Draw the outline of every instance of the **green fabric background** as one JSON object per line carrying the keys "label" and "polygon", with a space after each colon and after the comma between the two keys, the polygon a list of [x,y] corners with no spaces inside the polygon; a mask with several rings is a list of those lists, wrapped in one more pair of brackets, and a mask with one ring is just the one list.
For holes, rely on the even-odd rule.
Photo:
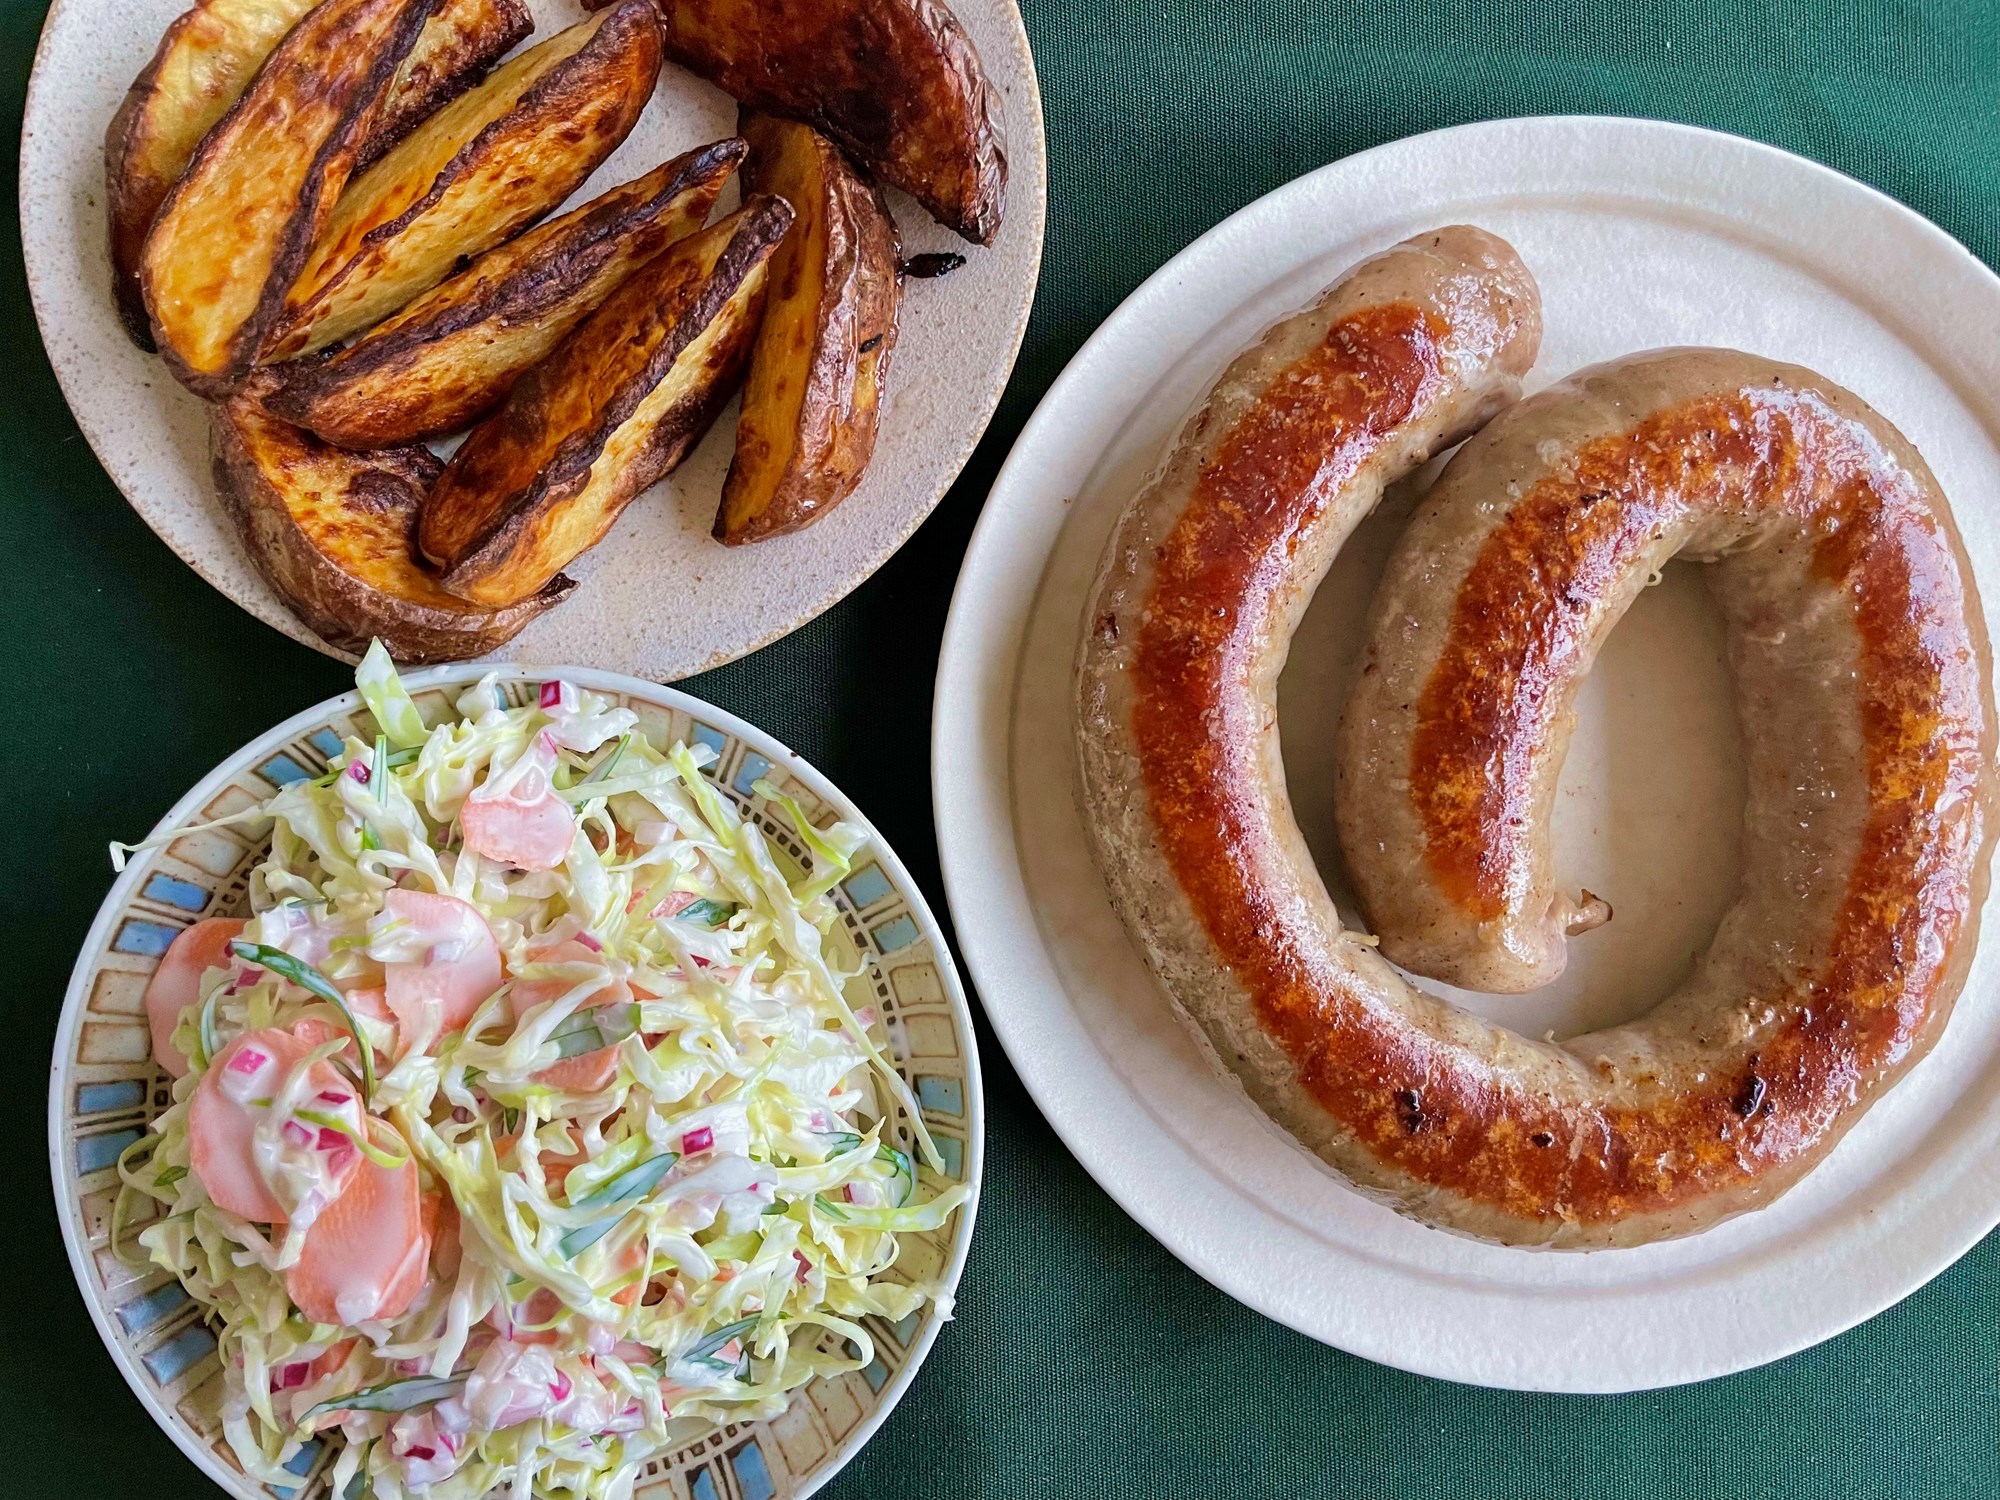
{"label": "green fabric background", "polygon": [[[1819,159],[1896,195],[2000,265],[2000,4],[1698,0],[1637,6],[1520,0],[1026,0],[1046,101],[1052,184],[1046,268],[1024,355],[998,418],[963,479],[910,545],[850,599],[789,639],[687,685],[798,747],[855,797],[912,866],[941,913],[927,768],[933,661],[957,565],[995,470],[1037,399],[1087,334],[1148,273],[1218,219],[1300,172],[1391,138],[1484,117],[1595,111],[1659,116],[1739,132]],[[1992,1239],[1905,1304],[1823,1347],[1763,1370],[1683,1390],[1618,1398],[1533,1397],[1474,1390],[1397,1373],[1316,1345],[1239,1307],[1195,1278],[1108,1202],[1038,1115],[987,1035],[990,1132],[986,1196],[958,1315],[895,1418],[828,1493],[840,1500],[1036,1496],[1355,1496],[1360,1498],[2000,1496],[2000,1256]],[[100,1348],[66,1267],[50,1205],[43,1137],[45,1065],[69,965],[108,882],[104,841],[144,829],[195,777],[268,724],[345,686],[345,672],[251,620],[183,568],[128,510],[77,433],[41,353],[12,228],[0,249],[0,347],[7,351],[0,425],[0,607],[8,670],[0,685],[1,888],[8,975],[1,987],[0,1495],[178,1498],[214,1493],[145,1418]],[[0,107],[16,130],[43,3],[0,0]]]}

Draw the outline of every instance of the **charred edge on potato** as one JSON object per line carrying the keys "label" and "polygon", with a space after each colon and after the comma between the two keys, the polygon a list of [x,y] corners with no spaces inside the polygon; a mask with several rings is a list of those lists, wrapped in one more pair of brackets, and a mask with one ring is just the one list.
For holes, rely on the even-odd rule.
{"label": "charred edge on potato", "polygon": [[[127,334],[146,352],[156,349],[138,276],[145,238],[165,198],[181,175],[199,142],[241,94],[290,26],[311,7],[312,0],[269,0],[263,10],[271,19],[266,26],[228,25],[220,7],[206,0],[170,23],[151,58],[129,86],[106,130],[104,149],[107,213],[114,294]],[[197,56],[209,60],[201,72],[206,90],[174,90],[162,74],[190,67]]]}
{"label": "charred edge on potato", "polygon": [[355,168],[356,175],[365,172],[431,116],[482,82],[493,65],[534,32],[534,19],[522,0],[442,0],[388,93]]}
{"label": "charred edge on potato", "polygon": [[[142,258],[142,284],[154,340],[174,376],[202,396],[225,396],[241,385],[256,351],[281,311],[286,289],[310,254],[313,241],[334,198],[347,180],[380,96],[415,43],[433,0],[326,0],[291,29],[244,92],[202,140],[156,216]],[[209,171],[238,145],[237,137],[269,104],[290,100],[286,90],[295,87],[305,96],[341,75],[328,67],[347,70],[335,97],[337,108],[315,147],[280,230],[272,238],[262,282],[247,314],[220,340],[219,359],[209,367],[196,367],[176,345],[156,285],[164,274],[157,264],[178,214],[205,189]],[[381,12],[387,16],[371,48],[367,23]],[[184,253],[211,255],[215,246],[183,247]],[[171,309],[176,330],[180,329],[181,310]]]}
{"label": "charred edge on potato", "polygon": [[[559,33],[536,48],[553,48],[575,32],[591,28],[580,46],[553,59],[513,103],[464,142],[407,207],[361,234],[342,259],[324,259],[340,250],[345,233],[336,222],[319,243],[287,297],[283,319],[262,356],[272,362],[312,352],[373,323],[447,278],[466,256],[480,254],[537,221],[591,174],[628,136],[652,91],[660,66],[660,28],[650,0],[623,0],[609,14]],[[495,186],[496,195],[532,184],[523,207],[485,222],[465,214],[447,228],[461,236],[456,253],[422,269],[406,295],[373,309],[368,296],[409,270],[394,263],[398,240],[455,191],[474,183],[493,158],[524,137],[560,145],[562,171],[546,170]],[[375,178],[400,166],[391,153],[354,186],[356,195],[378,190]],[[359,302],[342,310],[336,303],[351,291]],[[398,150],[420,139],[422,126],[399,144]],[[607,87],[621,74],[630,74],[618,87]],[[506,75],[501,69],[485,87]]]}
{"label": "charred edge on potato", "polygon": [[[793,220],[793,209],[780,198],[750,200],[735,216],[733,234],[689,302],[638,371],[595,411],[587,429],[570,434],[516,495],[505,499],[463,545],[442,556],[434,545],[431,521],[445,492],[441,485],[419,534],[424,552],[441,566],[443,586],[462,597],[474,598],[483,581],[501,571],[535,522],[581,494],[603,449],[673,371],[682,356],[704,335],[767,262]],[[628,472],[617,477],[598,539],[628,501],[670,471],[708,428],[740,378],[750,342],[740,336],[691,399],[671,409],[640,447]],[[505,444],[513,408],[542,401],[541,376],[565,377],[561,350],[514,390],[507,404],[455,454],[451,468],[461,472],[475,459],[484,433]],[[634,280],[571,335],[572,342],[587,339],[597,319],[627,317],[623,302],[652,282]]]}
{"label": "charred edge on potato", "polygon": [[634,260],[634,273],[673,242],[667,224],[683,200],[698,225],[748,148],[733,137],[695,149],[487,253],[384,324],[323,360],[301,360],[275,367],[280,380],[264,403],[270,410],[345,447],[369,447],[449,432],[486,414],[527,365],[443,401],[424,377],[433,362],[452,359],[451,340],[485,324],[513,332],[564,320],[567,303],[592,290],[596,299],[567,311],[570,328],[585,317],[624,280],[593,288],[593,281],[638,237],[657,230],[663,237]]}
{"label": "charred edge on potato", "polygon": [[[998,235],[1004,213],[1007,172],[1003,101],[989,79],[974,43],[943,0],[660,0],[668,57],[753,107],[807,120],[891,185],[907,191],[932,215],[970,241],[990,246]],[[610,0],[585,0],[592,9]]]}
{"label": "charred edge on potato", "polygon": [[[150,61],[129,87],[105,134],[105,174],[114,295],[128,334],[147,353],[156,350],[138,276],[145,237],[169,191],[184,173],[195,148],[246,88],[291,27],[311,8],[314,0],[205,0],[170,23]],[[521,0],[446,0],[425,25],[387,90],[353,171],[363,171],[426,117],[478,81],[487,67],[532,32],[534,21]]]}
{"label": "charred edge on potato", "polygon": [[772,263],[761,326],[753,344],[735,450],[711,533],[726,545],[743,545],[800,530],[840,503],[857,488],[873,455],[881,400],[898,323],[900,238],[880,189],[827,138],[805,124],[745,109],[738,123],[752,149],[745,170],[746,190],[773,192],[793,203],[799,214]]}
{"label": "charred edge on potato", "polygon": [[444,592],[422,567],[413,536],[423,500],[444,465],[420,444],[357,455],[333,448],[258,408],[254,385],[244,393],[212,408],[211,453],[218,490],[255,564],[286,605],[330,646],[357,654],[378,637],[398,660],[410,664],[467,659],[498,648],[571,590],[574,581],[559,574],[539,595],[502,611],[473,607]]}

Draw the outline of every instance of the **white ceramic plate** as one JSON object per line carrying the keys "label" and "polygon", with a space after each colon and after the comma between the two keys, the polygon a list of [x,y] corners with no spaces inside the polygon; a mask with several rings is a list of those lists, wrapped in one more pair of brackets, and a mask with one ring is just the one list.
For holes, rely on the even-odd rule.
{"label": "white ceramic plate", "polygon": [[[1003,231],[989,250],[965,244],[899,193],[890,194],[907,253],[959,249],[968,262],[945,280],[907,283],[876,455],[859,490],[806,532],[743,548],[726,548],[708,536],[736,428],[733,404],[679,471],[628,509],[607,539],[568,570],[583,586],[497,654],[504,660],[577,662],[661,680],[687,675],[746,653],[800,626],[860,584],[906,540],[958,475],[993,413],[1017,356],[1039,272],[1047,198],[1042,110],[1032,58],[1015,0],[955,0],[1005,105],[1010,180]],[[57,0],[46,22],[29,87],[21,155],[20,212],[26,267],[38,323],[64,393],[97,457],[142,518],[200,575],[269,625],[336,656],[279,601],[251,563],[213,492],[204,406],[126,338],[111,304],[101,140],[122,95],[186,0]],[[734,133],[737,106],[721,92],[671,64],[633,133],[570,201],[577,204],[685,149]],[[577,0],[530,0],[539,40],[584,15]]]}
{"label": "white ceramic plate", "polygon": [[[133,1269],[112,1252],[110,1232],[118,1156],[170,1102],[169,1081],[154,1065],[142,1001],[146,981],[173,936],[194,919],[243,912],[247,880],[268,842],[268,826],[191,833],[135,859],[112,886],[77,961],[57,1033],[49,1094],[49,1149],[59,1221],[79,1288],[109,1353],[145,1409],[184,1453],[235,1500],[327,1500],[333,1447],[309,1442],[295,1459],[296,1489],[267,1489],[241,1474],[220,1429],[221,1371],[214,1338],[177,1280],[158,1268]],[[850,1004],[881,1009],[893,1059],[919,1101],[945,1170],[919,1169],[928,1192],[967,1182],[976,1196],[939,1231],[902,1237],[895,1275],[955,1288],[969,1248],[982,1162],[983,1104],[975,1037],[950,954],[920,891],[892,850],[871,830],[851,874],[830,893],[842,917],[829,942],[838,963],[857,971],[847,988]],[[637,1479],[634,1500],[802,1500],[830,1479],[871,1436],[906,1391],[945,1319],[929,1305],[898,1323],[865,1318],[877,1355],[866,1369],[808,1383],[777,1418],[727,1426],[648,1462]],[[559,675],[632,708],[654,743],[704,742],[718,757],[707,774],[761,828],[783,861],[810,863],[783,811],[753,790],[760,778],[791,794],[819,827],[838,817],[867,828],[866,820],[820,773],[767,734],[684,693],[601,671],[518,667],[503,672],[503,689],[516,703],[529,701],[539,679]],[[292,717],[229,757],[168,812],[160,829],[217,818],[260,802],[291,781],[318,774],[345,736],[372,737],[374,725],[351,691]],[[448,713],[451,696],[486,668],[459,665],[412,673],[404,679],[432,723]],[[911,1123],[897,1109],[887,1128],[908,1143]]]}
{"label": "white ceramic plate", "polygon": [[[1309,1336],[1411,1371],[1493,1386],[1578,1391],[1643,1389],[1735,1372],[1812,1345],[1891,1305],[1946,1267],[2000,1219],[2000,939],[1989,915],[1986,944],[1942,1043],[1799,1188],[1773,1206],[1684,1241],[1586,1256],[1505,1249],[1431,1230],[1364,1199],[1288,1140],[1208,1065],[1158,994],[1104,898],[1071,797],[1070,671],[1082,602],[1111,521],[1210,381],[1239,349],[1362,257],[1429,227],[1469,220],[1509,237],[1542,283],[1548,332],[1533,386],[1587,363],[1661,344],[1729,344],[1820,369],[1877,405],[1919,445],[1953,499],[1990,617],[2000,590],[2000,282],[1963,248],[1904,207],[1832,171],[1742,139],[1648,121],[1567,118],[1500,121],[1422,136],[1358,155],[1297,180],[1224,222],[1148,280],[1088,342],[1040,406],[994,487],[960,579],[941,660],[933,765],[943,867],[963,953],[999,1037],[1049,1119],[1101,1185],[1189,1266],[1228,1293]],[[1609,896],[1618,921],[1573,945],[1570,975],[1533,998],[1464,997],[1476,1010],[1530,1033],[1574,1034],[1648,1009],[1706,944],[1733,881],[1742,774],[1718,625],[1692,569],[1677,564],[1621,626],[1584,692],[1555,828],[1564,878]],[[1361,612],[1400,518],[1394,505],[1364,527],[1317,598],[1280,688],[1287,773],[1304,830],[1332,871],[1332,740]]]}

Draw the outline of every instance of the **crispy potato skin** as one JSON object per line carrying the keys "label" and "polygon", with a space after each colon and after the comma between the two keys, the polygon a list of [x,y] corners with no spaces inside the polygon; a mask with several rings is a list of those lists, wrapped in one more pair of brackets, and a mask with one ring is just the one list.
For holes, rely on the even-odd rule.
{"label": "crispy potato skin", "polygon": [[731,138],[689,152],[493,250],[382,325],[324,361],[299,360],[275,368],[280,380],[266,402],[271,410],[341,446],[364,450],[456,431],[492,410],[525,370],[542,360],[626,279],[673,243],[699,229],[747,147]]}
{"label": "crispy potato skin", "polygon": [[[105,149],[107,202],[114,291],[127,332],[146,351],[155,348],[139,279],[139,265],[145,238],[165,197],[182,175],[199,141],[235,102],[270,53],[315,0],[204,0],[170,25],[153,58],[133,82],[107,130]],[[532,32],[533,21],[521,0],[446,0],[424,27],[384,99],[355,169],[362,170],[431,112],[477,81],[480,72]]]}
{"label": "crispy potato skin", "polygon": [[[107,204],[114,291],[128,334],[149,353],[155,347],[138,277],[145,238],[164,199],[183,173],[199,141],[238,98],[272,50],[315,0],[205,0],[172,22],[151,61],[130,86],[106,133],[105,149]],[[422,119],[476,81],[480,72],[532,32],[532,18],[520,0],[447,0],[425,25],[385,97],[355,170],[361,170]]]}
{"label": "crispy potato skin", "polygon": [[129,87],[105,134],[105,175],[114,293],[127,333],[145,350],[155,348],[139,280],[139,263],[146,236],[162,203],[185,169],[201,139],[232,106],[273,49],[315,0],[205,0],[170,23],[153,57]]}
{"label": "crispy potato skin", "polygon": [[751,355],[734,455],[712,534],[723,543],[737,546],[801,529],[845,498],[858,484],[874,449],[881,388],[897,333],[899,235],[879,188],[848,163],[838,147],[807,124],[745,110],[738,126],[751,147],[744,171],[745,192],[771,192],[793,205],[797,216],[770,268],[764,315]]}
{"label": "crispy potato skin", "polygon": [[419,535],[423,553],[442,567],[444,587],[469,600],[497,607],[532,594],[549,576],[604,536],[626,504],[672,469],[706,430],[742,375],[760,308],[765,266],[792,222],[792,210],[780,199],[757,196],[735,215],[673,247],[631,278],[546,361],[521,377],[500,410],[466,439],[433,491]]}
{"label": "crispy potato skin", "polygon": [[807,120],[889,184],[906,190],[940,221],[976,243],[991,244],[1001,226],[1006,184],[1004,110],[971,40],[942,0],[658,0],[664,16],[667,56],[750,106]]}
{"label": "crispy potato skin", "polygon": [[238,100],[201,140],[186,170],[160,208],[141,254],[141,282],[154,339],[173,374],[200,394],[217,398],[235,391],[283,305],[284,294],[329,214],[358,156],[382,94],[413,47],[432,0],[325,0],[291,29]]}
{"label": "crispy potato skin", "polygon": [[497,69],[486,82],[431,117],[350,186],[286,298],[284,315],[263,356],[271,362],[315,351],[370,326],[442,281],[462,262],[510,238],[561,202],[626,138],[655,87],[660,64],[660,28],[648,0],[624,0],[614,9],[562,32]]}
{"label": "crispy potato skin", "polygon": [[377,636],[401,663],[463,660],[498,648],[574,586],[559,576],[538,594],[506,610],[473,608],[443,591],[419,564],[413,536],[424,496],[443,466],[427,449],[413,445],[359,456],[333,448],[263,410],[254,380],[244,393],[212,408],[212,452],[219,488],[248,550],[265,577],[300,618],[332,646],[358,654]]}
{"label": "crispy potato skin", "polygon": [[364,172],[439,109],[481,82],[488,68],[534,32],[534,20],[523,0],[440,0],[439,8],[427,24],[382,103],[355,171]]}

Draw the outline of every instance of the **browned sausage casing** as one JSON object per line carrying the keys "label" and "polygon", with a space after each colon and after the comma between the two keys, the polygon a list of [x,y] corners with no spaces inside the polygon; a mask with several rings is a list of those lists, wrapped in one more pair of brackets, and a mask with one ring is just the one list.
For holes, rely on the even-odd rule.
{"label": "browned sausage casing", "polygon": [[1912,448],[1861,402],[1809,373],[1722,351],[1666,351],[1590,372],[1499,415],[1454,458],[1391,566],[1343,742],[1342,831],[1367,905],[1419,958],[1442,951],[1486,962],[1524,932],[1547,945],[1552,910],[1545,814],[1569,704],[1593,651],[1653,568],[1680,549],[1713,558],[1738,678],[1750,770],[1742,892],[1689,983],[1639,1022],[1558,1045],[1528,1040],[1415,989],[1363,936],[1343,931],[1290,813],[1279,754],[1274,692],[1290,637],[1318,579],[1381,487],[1503,400],[1535,354],[1538,304],[1527,272],[1498,240],[1461,228],[1414,240],[1363,266],[1233,365],[1115,533],[1085,625],[1078,724],[1083,797],[1113,901],[1171,995],[1272,1117],[1363,1188],[1432,1225],[1505,1242],[1578,1248],[1633,1244],[1693,1232],[1773,1198],[1806,1172],[1939,1034],[1964,975],[1985,883],[1992,715],[1985,641],[1968,568],[1935,483]]}

